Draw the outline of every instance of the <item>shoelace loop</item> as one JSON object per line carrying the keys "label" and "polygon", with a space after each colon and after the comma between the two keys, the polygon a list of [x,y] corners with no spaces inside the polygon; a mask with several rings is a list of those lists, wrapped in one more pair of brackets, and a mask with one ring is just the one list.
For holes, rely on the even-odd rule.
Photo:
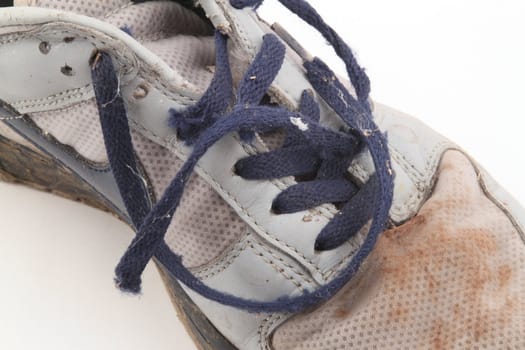
{"label": "shoelace loop", "polygon": [[[110,57],[102,52],[93,63],[92,76],[109,160],[127,209],[138,232],[116,268],[116,281],[121,289],[133,292],[140,291],[141,275],[149,260],[155,257],[180,281],[204,297],[224,304],[254,312],[296,312],[315,305],[333,296],[353,275],[373,247],[380,232],[384,229],[392,199],[392,174],[386,140],[373,121],[368,102],[369,85],[366,75],[356,62],[350,50],[338,36],[329,36],[340,57],[344,60],[357,93],[357,100],[348,92],[328,67],[318,59],[304,63],[308,78],[316,91],[347,125],[351,133],[328,129],[319,124],[319,107],[310,93],[303,92],[299,112],[259,104],[280,69],[284,59],[285,47],[274,35],[266,35],[260,50],[240,83],[235,106],[228,114],[226,110],[231,97],[231,77],[225,36],[216,32],[216,73],[209,88],[197,104],[185,111],[170,111],[171,125],[177,129],[179,136],[193,146],[191,154],[157,203],[150,211],[146,188],[137,174],[127,117],[122,98],[118,93],[118,80]],[[208,287],[183,266],[182,259],[171,251],[164,241],[164,236],[179,204],[187,182],[201,157],[220,139],[233,132],[239,132],[243,140],[249,141],[255,133],[266,133],[280,129],[288,133],[284,146],[277,150],[240,160],[236,166],[238,174],[248,179],[267,179],[316,173],[315,179],[298,183],[282,192],[274,201],[274,210],[284,213],[304,210],[325,203],[342,202],[340,213],[329,222],[319,235],[315,244],[316,249],[323,250],[336,248],[351,238],[366,222],[371,221],[368,235],[348,265],[331,281],[317,290],[295,297],[284,297],[271,302],[263,302],[239,298]],[[377,171],[360,189],[345,178],[350,162],[363,146],[368,147]],[[333,32],[310,6],[302,0],[279,0],[324,34]],[[236,6],[259,5],[262,1],[231,1]]]}

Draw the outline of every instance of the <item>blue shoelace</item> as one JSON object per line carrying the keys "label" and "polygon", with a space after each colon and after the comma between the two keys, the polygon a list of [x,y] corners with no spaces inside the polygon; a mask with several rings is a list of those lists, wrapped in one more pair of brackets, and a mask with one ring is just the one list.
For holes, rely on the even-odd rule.
{"label": "blue shoelace", "polygon": [[[119,82],[110,56],[101,50],[91,59],[92,76],[108,158],[118,186],[137,234],[116,268],[116,283],[122,290],[136,293],[140,291],[141,275],[149,261],[154,258],[162,264],[181,282],[202,296],[220,303],[253,312],[296,312],[319,304],[335,295],[352,277],[373,248],[379,235],[386,226],[393,193],[393,178],[386,138],[374,124],[368,99],[370,89],[368,77],[356,61],[350,49],[332,28],[328,26],[308,3],[302,0],[279,0],[289,9],[318,30],[331,44],[346,66],[349,77],[356,91],[357,99],[351,95],[328,67],[318,58],[303,63],[307,77],[317,93],[340,117],[346,125],[345,130],[334,130],[320,125],[320,109],[311,92],[303,92],[298,111],[291,111],[284,108],[260,104],[279,71],[285,58],[285,46],[272,34],[267,34],[258,53],[240,82],[233,107],[229,109],[232,101],[232,79],[227,49],[227,37],[217,32],[215,36],[216,52],[216,72],[209,87],[197,104],[183,111],[169,110],[169,121],[179,138],[192,146],[192,152],[157,203],[151,208],[144,182],[139,176],[124,102],[119,93]],[[370,227],[364,242],[345,268],[330,282],[316,290],[294,297],[284,296],[276,301],[266,302],[241,298],[210,288],[191,273],[183,264],[181,257],[173,253],[164,241],[164,236],[181,200],[185,187],[198,162],[208,149],[226,135],[237,132],[243,142],[250,142],[256,133],[267,133],[282,129],[287,133],[283,146],[278,149],[241,159],[236,165],[237,175],[249,180],[264,180],[295,176],[298,183],[282,191],[273,202],[273,210],[277,216],[302,211],[327,203],[335,203],[341,211],[321,231],[315,242],[315,250],[322,251],[337,248],[350,239],[369,221]],[[365,184],[359,187],[348,178],[348,169],[355,155],[367,147],[375,166],[375,172]],[[230,0],[234,7],[258,6],[264,1]]]}

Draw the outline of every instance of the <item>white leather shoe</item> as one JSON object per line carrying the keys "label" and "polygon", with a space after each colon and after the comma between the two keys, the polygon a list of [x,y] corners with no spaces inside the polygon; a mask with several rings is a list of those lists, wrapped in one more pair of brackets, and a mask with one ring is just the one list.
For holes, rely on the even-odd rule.
{"label": "white leather shoe", "polygon": [[139,232],[117,268],[117,285],[125,291],[138,292],[143,264],[154,258],[175,304],[195,342],[201,349],[273,349],[524,348],[525,322],[525,242],[523,209],[480,168],[463,150],[416,119],[369,100],[367,79],[342,41],[303,0],[280,1],[319,29],[346,62],[351,82],[336,77],[279,26],[269,27],[253,9],[263,1],[178,1],[89,1],[37,0],[0,11],[0,75],[7,84],[0,85],[0,168],[3,179],[49,190],[111,212]]}

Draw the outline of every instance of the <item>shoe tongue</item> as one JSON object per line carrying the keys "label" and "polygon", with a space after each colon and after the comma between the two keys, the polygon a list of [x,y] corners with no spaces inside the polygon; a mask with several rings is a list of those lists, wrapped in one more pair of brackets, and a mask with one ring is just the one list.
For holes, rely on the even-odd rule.
{"label": "shoe tongue", "polygon": [[174,1],[150,1],[133,3],[128,0],[28,0],[24,5],[43,7],[71,12],[99,19],[120,28],[125,31],[168,64],[186,81],[185,86],[196,93],[203,93],[212,79],[215,56],[213,33],[213,28],[196,13]]}

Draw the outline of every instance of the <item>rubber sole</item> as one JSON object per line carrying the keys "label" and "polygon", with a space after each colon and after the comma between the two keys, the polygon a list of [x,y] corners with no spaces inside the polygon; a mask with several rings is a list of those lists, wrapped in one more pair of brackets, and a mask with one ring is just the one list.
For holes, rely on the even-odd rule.
{"label": "rubber sole", "polygon": [[[52,157],[42,152],[38,152],[0,136],[0,181],[22,184],[40,190],[48,192],[79,202],[86,204],[112,214],[120,219],[118,215],[110,209],[111,205],[85,182]],[[199,349],[204,350],[237,350],[213,325],[193,302],[182,288],[177,280],[159,263],[155,261],[167,291],[181,321]]]}

